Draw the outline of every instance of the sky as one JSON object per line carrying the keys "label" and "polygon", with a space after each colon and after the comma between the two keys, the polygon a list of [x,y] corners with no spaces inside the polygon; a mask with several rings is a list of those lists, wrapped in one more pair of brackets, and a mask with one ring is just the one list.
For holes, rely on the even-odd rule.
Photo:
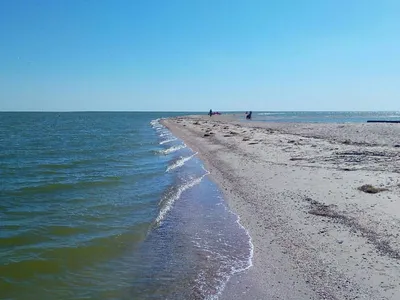
{"label": "sky", "polygon": [[295,111],[400,110],[400,0],[241,0],[109,0],[0,0],[0,111],[207,111],[211,108],[215,111]]}

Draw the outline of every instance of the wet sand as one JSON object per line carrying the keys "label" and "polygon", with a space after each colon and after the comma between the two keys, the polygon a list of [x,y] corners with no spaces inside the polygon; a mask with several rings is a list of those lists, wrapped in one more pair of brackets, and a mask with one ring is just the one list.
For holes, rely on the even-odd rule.
{"label": "wet sand", "polygon": [[190,116],[169,119],[162,121],[174,134],[184,140],[187,145],[199,153],[214,180],[225,194],[229,206],[240,216],[242,224],[250,233],[254,247],[253,267],[232,277],[219,299],[400,299],[400,124],[307,124],[239,122],[227,117]]}

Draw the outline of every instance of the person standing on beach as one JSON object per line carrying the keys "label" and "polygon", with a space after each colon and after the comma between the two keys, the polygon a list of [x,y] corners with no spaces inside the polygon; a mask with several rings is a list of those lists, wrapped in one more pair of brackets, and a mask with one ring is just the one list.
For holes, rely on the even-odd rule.
{"label": "person standing on beach", "polygon": [[209,113],[210,118],[211,117],[213,113],[211,108],[210,110]]}

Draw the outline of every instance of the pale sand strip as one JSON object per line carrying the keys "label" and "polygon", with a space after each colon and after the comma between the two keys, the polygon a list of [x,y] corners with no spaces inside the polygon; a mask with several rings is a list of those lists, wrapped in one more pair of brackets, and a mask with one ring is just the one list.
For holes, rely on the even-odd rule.
{"label": "pale sand strip", "polygon": [[[221,299],[400,299],[400,149],[394,146],[400,142],[400,124],[394,124],[325,124],[289,124],[241,123],[222,117],[214,118],[193,116],[162,121],[166,126],[199,154],[216,182],[224,192],[229,205],[241,217],[241,223],[250,231],[254,246],[254,266],[247,271],[234,276],[228,283]],[[389,189],[376,194],[367,194],[356,189],[365,184]]]}

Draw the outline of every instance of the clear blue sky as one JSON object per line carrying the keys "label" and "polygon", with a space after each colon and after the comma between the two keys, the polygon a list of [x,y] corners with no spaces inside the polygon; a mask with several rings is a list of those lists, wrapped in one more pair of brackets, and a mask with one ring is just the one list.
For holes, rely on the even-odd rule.
{"label": "clear blue sky", "polygon": [[400,110],[400,1],[370,0],[241,0],[158,0],[129,1],[73,0],[0,0],[0,110],[48,110],[52,111],[99,110],[177,110],[185,111],[227,110]]}

